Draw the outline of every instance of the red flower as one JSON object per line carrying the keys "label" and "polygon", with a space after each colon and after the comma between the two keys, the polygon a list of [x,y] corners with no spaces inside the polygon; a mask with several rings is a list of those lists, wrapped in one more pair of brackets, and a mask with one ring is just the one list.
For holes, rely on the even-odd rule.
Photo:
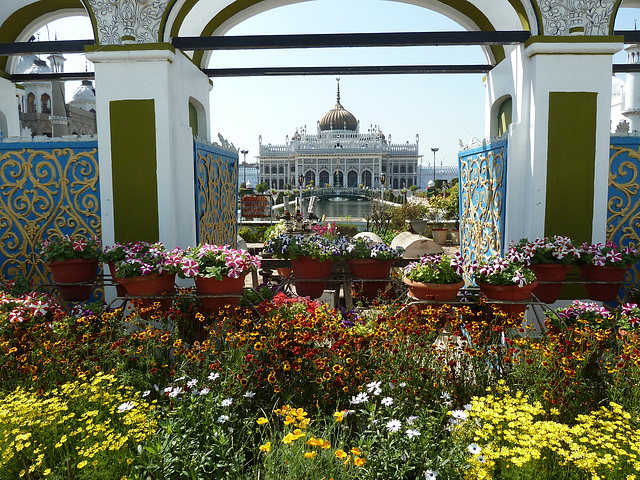
{"label": "red flower", "polygon": [[73,248],[75,251],[82,252],[87,246],[87,242],[83,239],[78,239],[73,241]]}

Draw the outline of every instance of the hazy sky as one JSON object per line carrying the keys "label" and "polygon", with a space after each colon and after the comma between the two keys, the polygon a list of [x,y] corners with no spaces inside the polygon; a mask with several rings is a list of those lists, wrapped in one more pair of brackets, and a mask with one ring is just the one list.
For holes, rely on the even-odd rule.
{"label": "hazy sky", "polygon": [[[386,135],[391,135],[393,143],[414,142],[418,133],[423,164],[433,164],[432,147],[439,147],[436,157],[437,164],[456,165],[459,139],[468,144],[472,137],[483,139],[485,90],[481,74],[465,74],[453,75],[433,74],[429,75],[342,75],[340,83],[342,105],[360,120],[361,133],[371,125],[378,125]],[[211,96],[211,136],[215,141],[219,132],[238,148],[249,150],[248,161],[258,154],[258,138],[261,134],[263,143],[282,144],[300,127],[307,126],[308,133],[315,133],[317,121],[334,106],[336,98],[336,76],[297,76],[286,77],[214,78]],[[423,8],[396,2],[364,0],[318,0],[281,7],[252,17],[232,29],[227,35],[373,32],[429,31],[454,31],[463,29],[442,15]],[[400,47],[396,48],[362,48],[277,50],[213,52],[209,67],[376,65],[439,64],[483,64],[487,62],[480,47]],[[88,19],[59,20],[40,32],[40,40],[92,38]],[[634,18],[640,18],[640,9],[620,9],[615,29],[634,29]],[[84,71],[87,64],[81,55],[69,55],[65,71]],[[614,59],[616,63],[625,63],[625,53],[618,53]],[[76,82],[68,87],[69,95],[78,87]]]}

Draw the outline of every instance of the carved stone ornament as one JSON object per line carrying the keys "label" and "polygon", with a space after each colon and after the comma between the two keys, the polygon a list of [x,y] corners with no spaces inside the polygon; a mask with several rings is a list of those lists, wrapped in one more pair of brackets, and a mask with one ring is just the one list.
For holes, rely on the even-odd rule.
{"label": "carved stone ornament", "polygon": [[132,40],[137,43],[151,43],[158,42],[158,35],[161,19],[170,0],[88,0],[98,24],[98,44],[120,44],[127,43]]}
{"label": "carved stone ornament", "polygon": [[614,6],[616,0],[538,0],[543,23],[543,35],[563,36],[573,34],[596,35],[608,35],[610,22]]}
{"label": "carved stone ornament", "polygon": [[628,121],[626,120],[622,120],[624,121],[619,122],[617,126],[616,127],[615,133],[629,133],[630,129],[630,125]]}

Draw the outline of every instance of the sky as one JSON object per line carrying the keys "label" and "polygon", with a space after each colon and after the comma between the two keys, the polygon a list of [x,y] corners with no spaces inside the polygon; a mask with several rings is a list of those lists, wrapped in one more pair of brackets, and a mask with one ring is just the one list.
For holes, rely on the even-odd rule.
{"label": "sky", "polygon": [[[387,137],[392,136],[392,143],[414,142],[418,134],[422,165],[432,165],[434,160],[431,148],[438,148],[435,161],[439,165],[456,165],[460,139],[465,144],[485,136],[485,90],[482,74],[432,74],[428,75],[343,75],[340,79],[341,104],[360,121],[360,132],[366,132],[370,125],[378,125]],[[248,150],[247,161],[252,163],[258,154],[260,135],[264,144],[284,144],[286,136],[291,137],[297,128],[307,126],[307,133],[316,133],[316,123],[334,106],[336,99],[336,76],[284,76],[280,77],[213,78],[213,89],[210,95],[211,117],[211,139],[217,140],[219,133],[239,149]],[[277,8],[250,18],[230,30],[227,35],[436,31],[462,31],[461,27],[441,14],[417,6],[381,0],[316,0]],[[485,64],[486,60],[482,49],[476,46],[462,47],[426,47],[303,49],[213,52],[208,68],[278,66],[395,65],[424,64]],[[54,21],[39,33],[40,40],[93,38],[88,19],[77,18]],[[621,8],[615,29],[634,29],[636,18],[640,18],[640,9]],[[65,71],[91,71],[93,66],[80,55],[68,55]],[[79,84],[70,82],[67,88],[68,100]],[[623,51],[614,57],[614,63],[625,63],[625,55]]]}

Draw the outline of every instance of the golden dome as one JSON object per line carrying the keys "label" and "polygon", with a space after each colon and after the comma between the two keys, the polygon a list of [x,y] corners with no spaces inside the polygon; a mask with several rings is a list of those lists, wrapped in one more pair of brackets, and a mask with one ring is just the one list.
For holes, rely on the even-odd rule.
{"label": "golden dome", "polygon": [[323,116],[319,123],[319,127],[321,131],[332,130],[349,130],[353,131],[357,130],[358,124],[357,118],[343,107],[340,102],[340,94],[339,85],[338,83],[337,96],[337,102],[333,109],[331,110]]}

